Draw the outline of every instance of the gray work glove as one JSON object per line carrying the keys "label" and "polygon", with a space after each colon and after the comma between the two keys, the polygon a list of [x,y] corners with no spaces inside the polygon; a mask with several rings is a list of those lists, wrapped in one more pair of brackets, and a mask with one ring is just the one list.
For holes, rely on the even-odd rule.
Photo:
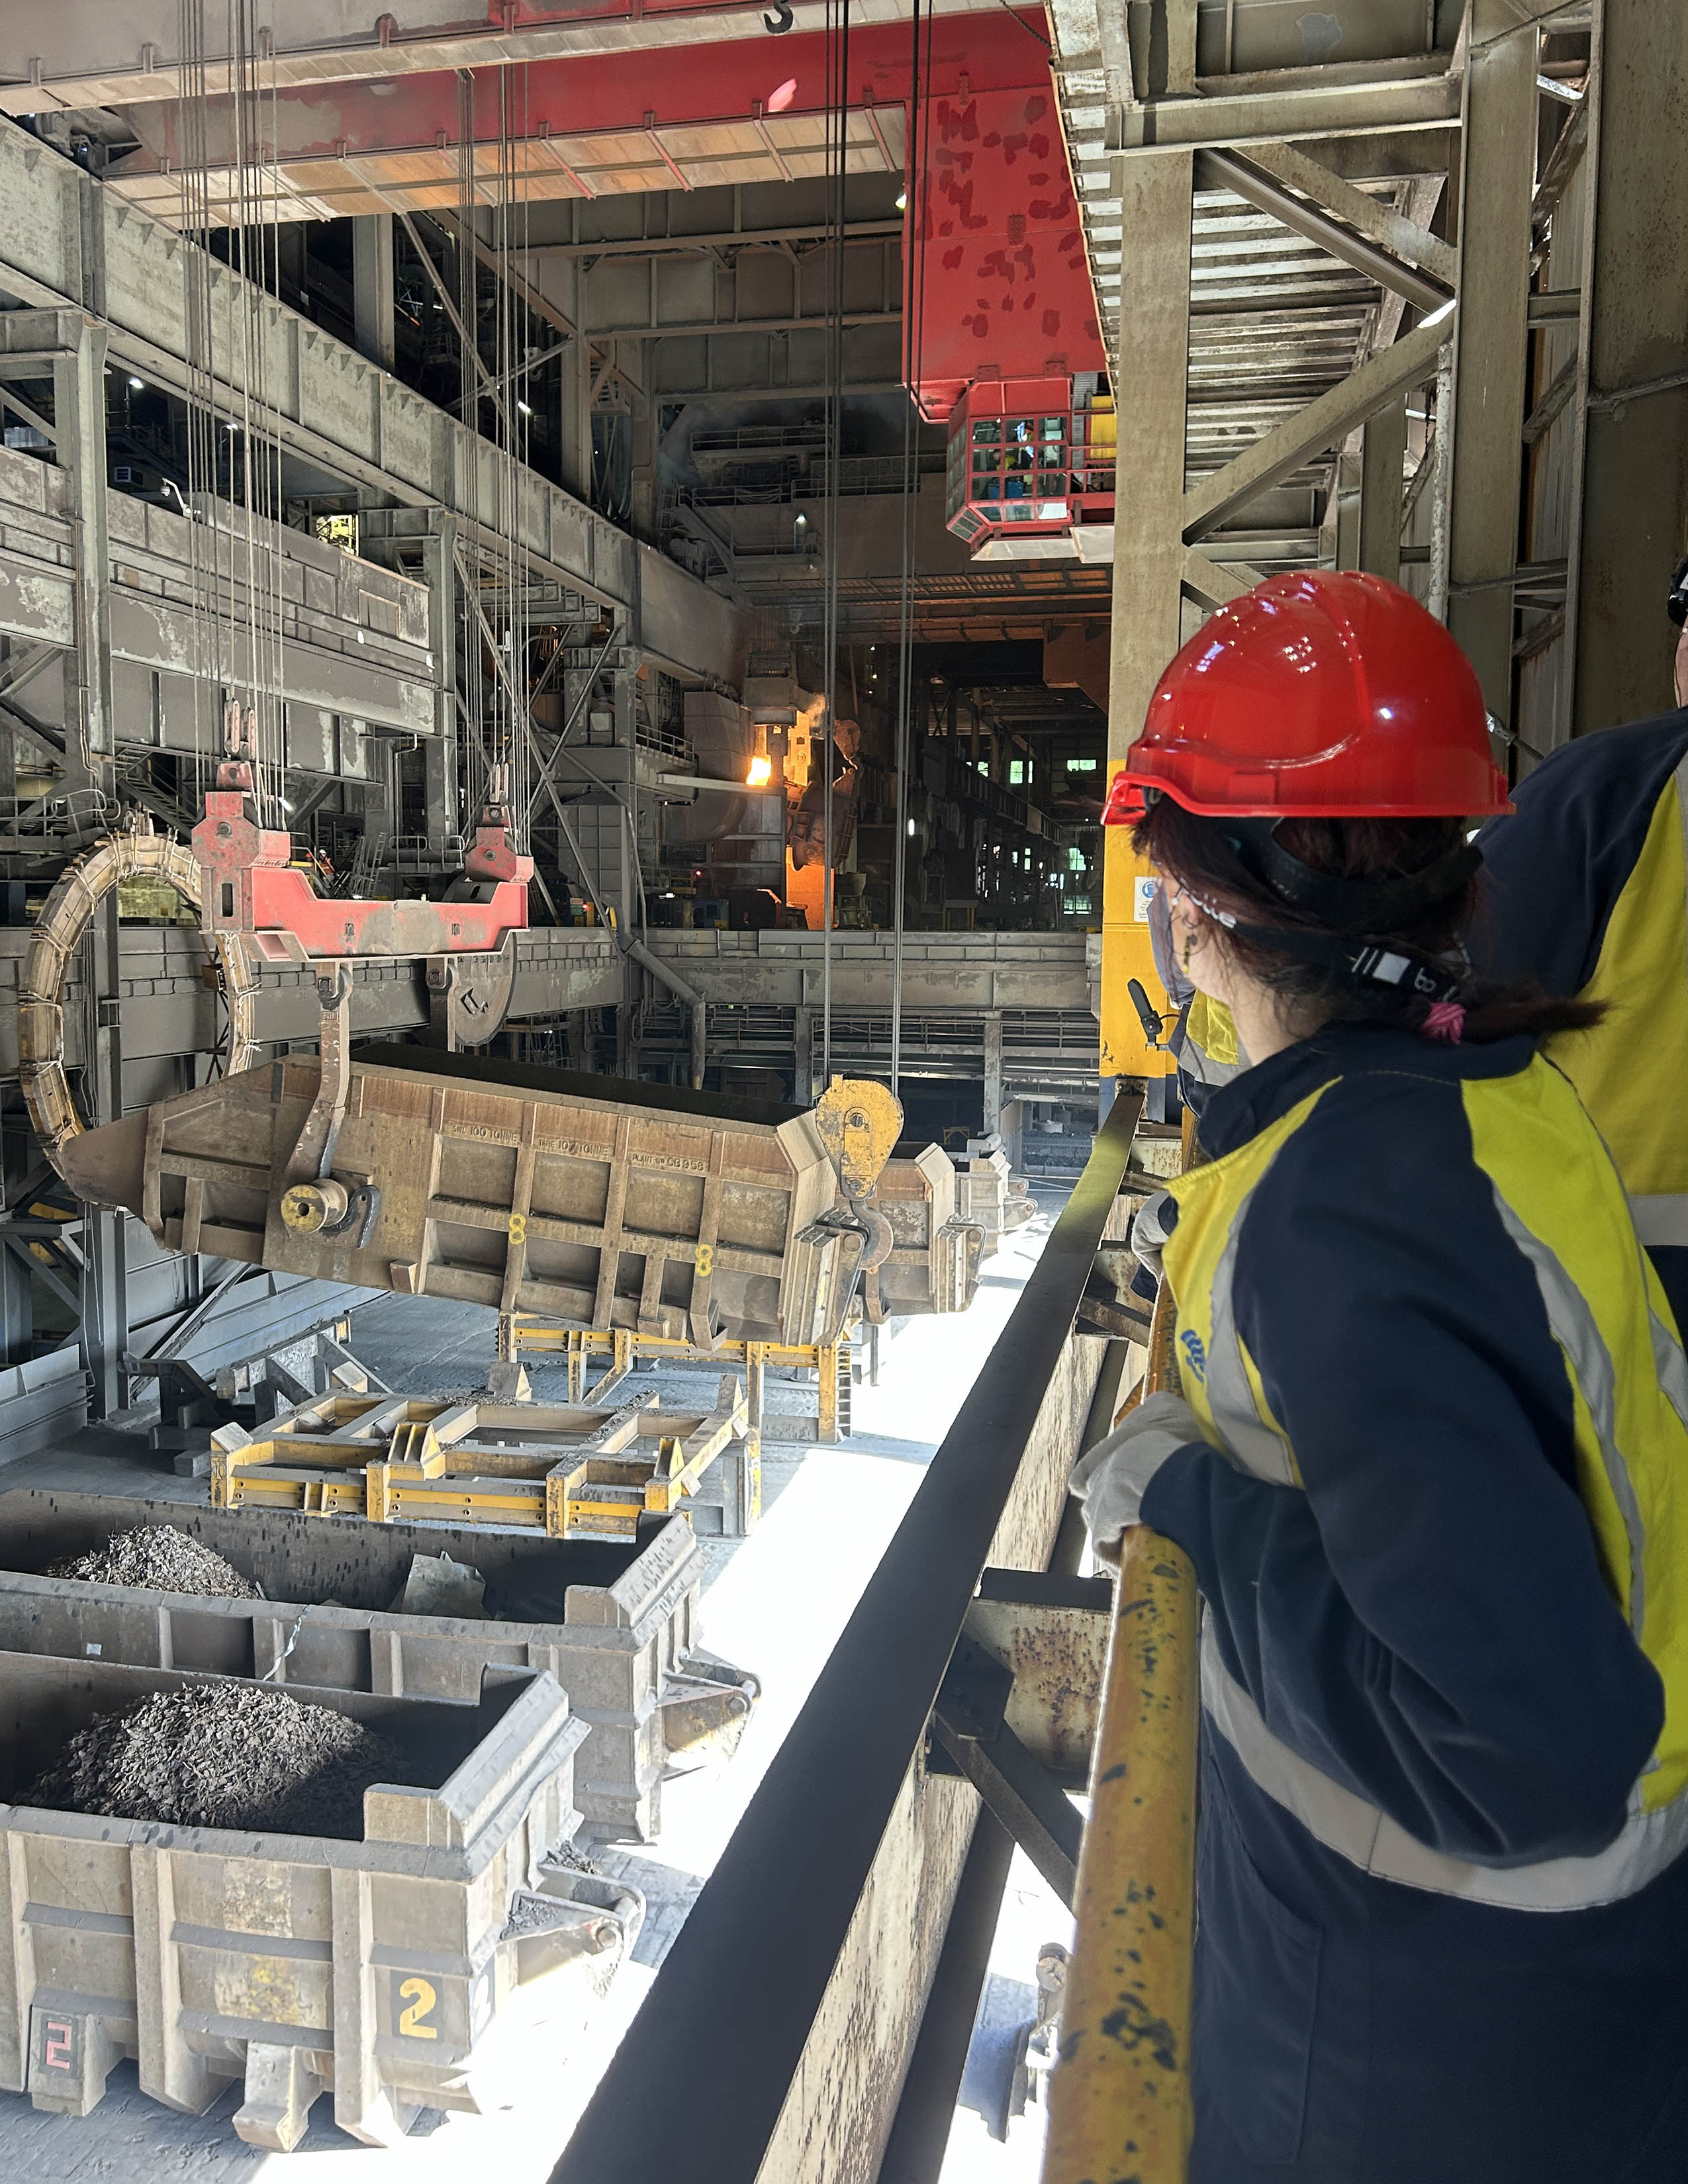
{"label": "gray work glove", "polygon": [[1139,1522],[1142,1498],[1162,1463],[1178,1449],[1205,1441],[1196,1415],[1180,1396],[1163,1391],[1146,1397],[1123,1422],[1078,1460],[1070,1479],[1069,1491],[1080,1499],[1091,1541],[1097,1549],[1116,1549],[1124,1530]]}
{"label": "gray work glove", "polygon": [[1130,1247],[1140,1268],[1146,1270],[1156,1284],[1162,1277],[1162,1248],[1175,1229],[1178,1215],[1176,1203],[1169,1191],[1161,1190],[1143,1202],[1133,1219],[1130,1234]]}

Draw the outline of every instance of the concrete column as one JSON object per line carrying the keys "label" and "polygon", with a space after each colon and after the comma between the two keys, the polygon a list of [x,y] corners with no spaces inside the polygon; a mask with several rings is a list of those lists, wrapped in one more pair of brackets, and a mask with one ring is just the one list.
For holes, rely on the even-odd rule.
{"label": "concrete column", "polygon": [[[1688,141],[1681,120],[1688,104],[1688,10],[1646,0],[1605,0],[1599,47],[1600,107],[1588,156],[1596,160],[1587,382],[1607,395],[1680,371],[1688,312]],[[1571,556],[1570,627],[1575,649],[1571,732],[1577,733],[1656,713],[1671,706],[1671,665],[1676,635],[1663,612],[1670,574],[1688,544],[1688,387],[1681,386],[1588,412],[1581,482],[1581,525]]]}
{"label": "concrete column", "polygon": [[1189,323],[1192,154],[1178,152],[1124,160],[1122,212],[1130,246],[1124,257],[1119,354],[1123,383],[1134,388],[1131,490],[1119,496],[1116,514],[1111,643],[1109,756],[1111,771],[1139,735],[1154,684],[1178,646]]}
{"label": "concrete column", "polygon": [[799,1005],[794,1008],[793,1017],[794,1070],[794,1103],[803,1106],[811,1105],[815,1098],[812,1060],[812,1032],[814,1011],[810,1006]]}
{"label": "concrete column", "polygon": [[[14,1251],[0,1250],[0,1363],[14,1365],[27,1357],[33,1336],[33,1317],[31,1276],[27,1265]],[[19,1190],[35,1156],[34,1139],[18,1131],[8,1134],[5,1197],[7,1206],[16,1206]],[[3,730],[0,730],[0,742],[11,740]]]}
{"label": "concrete column", "polygon": [[617,671],[614,679],[614,708],[616,748],[607,777],[621,780],[624,800],[622,812],[606,815],[616,821],[621,879],[616,909],[624,936],[638,933],[641,895],[639,871],[637,769],[637,694],[634,669],[630,666]]}
{"label": "concrete column", "polygon": [[587,292],[587,280],[582,277],[576,281],[577,317],[581,331],[563,361],[562,386],[563,470],[565,486],[587,504],[591,505],[593,460],[591,411],[593,359],[583,320],[579,318],[578,308]]}
{"label": "concrete column", "polygon": [[1023,1103],[1017,1098],[1004,1103],[996,1126],[1005,1155],[1009,1162],[1011,1168],[1017,1170],[1021,1167],[1022,1142]]}
{"label": "concrete column", "polygon": [[[590,500],[590,362],[588,343],[582,335],[571,338],[560,364],[559,441],[564,488],[584,502]],[[581,260],[561,251],[542,249],[532,255],[528,276],[539,294],[577,328],[584,326],[582,308],[588,281]]]}
{"label": "concrete column", "polygon": [[1362,442],[1357,566],[1364,571],[1398,583],[1400,577],[1406,423],[1406,393],[1374,413],[1362,429]]}
{"label": "concrete column", "polygon": [[[92,1378],[92,1404],[95,1415],[104,1416],[125,1406],[129,1385],[122,1362],[129,1344],[126,1290],[125,1214],[86,1207],[82,1237],[85,1261],[81,1285],[81,1338],[84,1362]],[[111,889],[97,912],[92,932],[92,1066],[86,1072],[87,1089],[96,1125],[117,1121],[122,1117],[122,1068],[119,1014],[120,941],[118,893]]]}
{"label": "concrete column", "polygon": [[983,1020],[983,1133],[987,1135],[999,1129],[1003,1101],[1003,1020],[1000,1010],[987,1011]]}
{"label": "concrete column", "polygon": [[444,510],[432,510],[424,565],[429,593],[430,641],[440,689],[437,737],[425,747],[425,787],[427,833],[432,839],[471,831],[478,814],[460,810],[459,782],[459,720],[455,688],[458,608],[456,566],[454,559],[455,518]]}
{"label": "concrete column", "polygon": [[1362,515],[1362,467],[1359,454],[1340,451],[1336,461],[1332,507],[1328,516],[1326,529],[1334,532],[1334,560],[1337,569],[1351,571],[1360,566],[1360,538]]}
{"label": "concrete column", "polygon": [[[61,331],[43,341],[58,349],[53,369],[58,461],[67,482],[68,510],[79,532],[78,599],[79,645],[65,655],[66,768],[71,787],[84,780],[111,793],[115,744],[113,722],[107,503],[108,473],[104,380],[108,340],[106,326],[91,320],[76,320],[73,348],[60,348],[68,315],[29,315],[28,322]],[[23,345],[15,337],[27,329],[20,314],[12,328],[14,347]]]}
{"label": "concrete column", "polygon": [[399,802],[395,777],[397,760],[393,745],[387,738],[370,737],[368,748],[369,778],[358,787],[365,838],[372,842],[383,836],[391,837],[397,833]]}
{"label": "concrete column", "polygon": [[[656,405],[648,396],[634,398],[632,417],[632,471],[630,526],[637,536],[649,537],[655,530],[656,507],[656,483],[658,467]],[[642,340],[636,344],[637,371],[640,387],[649,388],[652,381],[651,361],[655,344]],[[654,275],[656,260],[651,261]]]}
{"label": "concrete column", "polygon": [[396,370],[393,222],[391,214],[382,213],[353,219],[355,345],[360,354],[390,374]]}
{"label": "concrete column", "polygon": [[22,1362],[28,1353],[34,1335],[31,1287],[29,1272],[13,1251],[0,1250],[0,1363],[13,1364]]}
{"label": "concrete column", "polygon": [[1510,0],[1474,0],[1463,147],[1458,320],[1456,346],[1447,623],[1476,668],[1489,710],[1505,724],[1512,716],[1514,575],[1518,557],[1534,165],[1537,130],[1539,31],[1534,24],[1513,31]]}
{"label": "concrete column", "polygon": [[[1121,384],[1132,390],[1129,487],[1119,493],[1116,509],[1109,698],[1108,763],[1111,776],[1140,733],[1153,687],[1181,643],[1183,517],[1189,304],[1193,156],[1189,151],[1134,156],[1122,163],[1122,207],[1125,237],[1119,344]],[[1142,1066],[1143,1035],[1125,984],[1136,971],[1145,928],[1137,918],[1137,867],[1126,829],[1112,828],[1105,838],[1103,972],[1100,1005],[1102,1067],[1106,1074]]]}
{"label": "concrete column", "polygon": [[[18,727],[9,718],[0,718],[0,799],[11,800],[16,794]],[[26,639],[10,638],[0,649],[0,666],[26,649]]]}

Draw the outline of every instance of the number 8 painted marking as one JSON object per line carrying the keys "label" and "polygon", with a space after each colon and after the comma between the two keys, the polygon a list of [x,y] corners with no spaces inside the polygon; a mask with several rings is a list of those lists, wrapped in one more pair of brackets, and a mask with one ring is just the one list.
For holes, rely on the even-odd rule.
{"label": "number 8 painted marking", "polygon": [[522,1245],[525,1242],[526,1222],[524,1214],[512,1212],[509,1217],[508,1227],[510,1243],[514,1245]]}
{"label": "number 8 painted marking", "polygon": [[699,1279],[708,1279],[712,1270],[713,1250],[711,1245],[706,1243],[698,1245],[695,1258],[695,1272]]}
{"label": "number 8 painted marking", "polygon": [[398,1988],[398,1997],[409,2004],[399,2014],[398,2031],[403,2036],[428,2039],[438,2038],[438,2028],[424,2021],[437,2007],[437,1991],[432,1983],[424,1978],[413,1975],[404,1980]]}

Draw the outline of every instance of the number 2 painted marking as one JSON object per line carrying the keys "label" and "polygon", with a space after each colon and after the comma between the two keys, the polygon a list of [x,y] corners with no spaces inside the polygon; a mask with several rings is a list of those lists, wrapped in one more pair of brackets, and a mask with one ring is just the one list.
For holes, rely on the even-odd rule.
{"label": "number 2 painted marking", "polygon": [[436,1989],[431,1982],[421,1977],[414,1975],[403,1980],[398,1987],[399,1999],[409,2003],[399,2014],[398,2031],[402,2036],[427,2039],[437,2039],[439,2028],[425,2021],[435,2009],[437,1999]]}
{"label": "number 2 painted marking", "polygon": [[75,2068],[75,2028],[64,2020],[48,2019],[43,2027],[42,2066],[47,2069],[69,2071]]}

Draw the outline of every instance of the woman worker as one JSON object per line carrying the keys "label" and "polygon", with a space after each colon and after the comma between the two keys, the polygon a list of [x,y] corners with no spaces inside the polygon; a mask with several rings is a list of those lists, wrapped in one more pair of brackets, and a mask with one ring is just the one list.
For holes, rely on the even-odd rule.
{"label": "woman worker", "polygon": [[1154,1396],[1081,1464],[1087,1519],[1100,1542],[1141,1520],[1186,1550],[1204,1599],[1193,2184],[1680,2184],[1688,2170],[1688,1371],[1609,1157],[1566,1080],[1535,1051],[1540,1035],[1589,1018],[1580,1004],[1474,983],[1458,945],[1479,878],[1466,819],[1507,809],[1474,676],[1446,632],[1404,593],[1368,576],[1275,577],[1210,621],[1167,669],[1108,805],[1167,883],[1179,960],[1196,989],[1229,1006],[1251,1067],[1209,1095],[1198,1126],[1207,1161],[1177,1182],[1164,1245],[1184,1394]]}

